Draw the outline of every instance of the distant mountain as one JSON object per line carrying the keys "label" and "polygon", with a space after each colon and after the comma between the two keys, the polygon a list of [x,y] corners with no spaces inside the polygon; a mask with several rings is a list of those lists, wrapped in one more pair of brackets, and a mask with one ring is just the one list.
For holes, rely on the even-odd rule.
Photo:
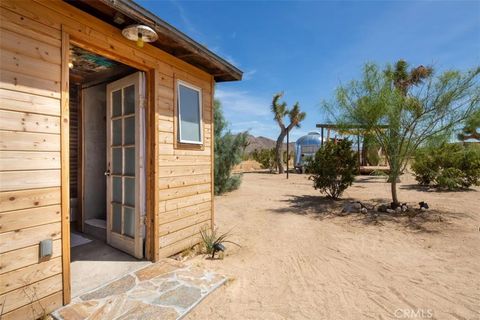
{"label": "distant mountain", "polygon": [[[263,149],[270,149],[275,147],[276,141],[266,137],[261,136],[257,137],[256,137],[252,135],[248,135],[247,141],[248,139],[249,144],[245,150],[247,154],[252,152],[256,149],[260,150]],[[290,146],[289,148],[292,153],[294,150],[294,142],[290,142]],[[286,143],[284,143],[284,150],[286,150]]]}

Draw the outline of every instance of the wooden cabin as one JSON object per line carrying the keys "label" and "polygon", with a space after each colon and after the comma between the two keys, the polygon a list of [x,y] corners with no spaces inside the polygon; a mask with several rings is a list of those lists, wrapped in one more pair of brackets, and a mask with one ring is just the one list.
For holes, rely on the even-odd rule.
{"label": "wooden cabin", "polygon": [[[102,243],[138,261],[155,261],[175,254],[199,242],[199,231],[203,228],[211,228],[214,220],[213,203],[213,98],[215,82],[240,80],[243,74],[235,67],[151,13],[129,0],[28,1],[2,0],[0,5],[0,309],[2,320],[36,318],[68,303],[74,295],[71,284],[75,275],[71,268],[74,241],[85,239]],[[122,30],[131,25],[145,25],[155,32],[158,40],[142,45],[123,36]]]}

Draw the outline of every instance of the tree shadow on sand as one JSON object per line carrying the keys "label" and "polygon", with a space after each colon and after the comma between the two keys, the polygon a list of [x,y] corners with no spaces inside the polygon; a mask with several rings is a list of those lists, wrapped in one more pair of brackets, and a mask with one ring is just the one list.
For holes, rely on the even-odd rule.
{"label": "tree shadow on sand", "polygon": [[385,176],[377,176],[363,175],[359,175],[361,176],[356,176],[355,181],[355,183],[386,183],[387,181],[387,177]]}
{"label": "tree shadow on sand", "polygon": [[450,217],[458,218],[460,214],[454,214],[447,212],[442,212],[435,210],[422,211],[418,209],[411,209],[407,212],[397,213],[378,212],[375,208],[380,204],[390,203],[388,199],[372,199],[367,202],[362,202],[368,209],[368,213],[343,213],[342,210],[345,204],[352,201],[357,201],[356,199],[348,198],[336,200],[320,196],[305,195],[299,196],[292,195],[287,199],[281,201],[288,204],[284,207],[270,210],[282,214],[293,214],[311,217],[316,220],[335,219],[342,219],[368,226],[382,226],[387,224],[401,226],[416,232],[433,233],[438,233],[442,226],[438,223],[447,224]]}
{"label": "tree shadow on sand", "polygon": [[423,192],[434,193],[450,193],[471,192],[477,192],[477,190],[470,188],[464,188],[456,190],[450,190],[432,187],[433,186],[428,186],[416,184],[404,184],[399,187],[400,189],[407,190],[411,190]]}

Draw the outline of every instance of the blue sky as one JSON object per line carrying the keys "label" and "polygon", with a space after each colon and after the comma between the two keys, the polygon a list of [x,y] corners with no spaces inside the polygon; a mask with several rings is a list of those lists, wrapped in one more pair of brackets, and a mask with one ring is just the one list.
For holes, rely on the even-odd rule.
{"label": "blue sky", "polygon": [[413,65],[431,64],[439,71],[447,69],[466,69],[480,64],[480,1],[137,1],[143,6],[238,67],[244,72],[244,81],[238,82],[218,83],[215,94],[222,102],[225,115],[233,132],[248,130],[255,136],[278,137],[278,128],[270,112],[271,95],[280,91],[285,91],[285,100],[291,106],[296,100],[307,113],[307,118],[300,129],[294,129],[291,135],[292,141],[309,131],[315,130],[315,124],[328,119],[320,107],[321,100],[331,100],[337,86],[359,76],[362,65],[366,62],[388,63],[404,58]]}

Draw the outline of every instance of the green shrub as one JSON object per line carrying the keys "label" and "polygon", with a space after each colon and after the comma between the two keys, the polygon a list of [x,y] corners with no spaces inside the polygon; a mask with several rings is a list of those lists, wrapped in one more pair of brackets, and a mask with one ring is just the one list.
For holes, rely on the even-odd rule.
{"label": "green shrub", "polygon": [[241,175],[232,174],[233,167],[241,162],[245,148],[247,144],[247,132],[236,134],[232,134],[228,129],[228,125],[223,115],[220,102],[215,100],[214,109],[214,140],[215,156],[214,175],[214,190],[215,194],[220,194],[237,189],[241,183]]}
{"label": "green shrub", "polygon": [[444,144],[439,146],[423,148],[417,152],[412,167],[416,180],[423,185],[432,185],[439,188],[444,188],[450,190],[455,190],[463,188],[468,188],[474,185],[480,185],[480,148],[474,146],[464,145],[458,144]]}
{"label": "green shrub", "polygon": [[471,144],[473,145],[466,146],[464,151],[463,156],[460,161],[460,168],[464,174],[463,183],[463,187],[468,188],[471,186],[476,186],[480,185],[480,149],[479,145]]}
{"label": "green shrub", "polygon": [[272,172],[275,168],[275,149],[273,148],[271,149],[259,149],[261,150],[256,149],[253,151],[251,155],[253,159],[259,163],[263,169],[268,169]]}
{"label": "green shrub", "polygon": [[443,169],[436,178],[436,181],[439,187],[445,188],[449,190],[455,190],[461,188],[463,185],[464,173],[459,169],[453,167],[449,167]]}
{"label": "green shrub", "polygon": [[357,160],[355,154],[352,150],[352,143],[346,139],[335,143],[331,141],[324,144],[317,152],[312,160],[308,164],[307,169],[312,175],[308,178],[313,181],[313,187],[328,195],[328,197],[335,199],[339,198],[346,189],[353,183],[355,175],[357,171]]}
{"label": "green shrub", "polygon": [[431,154],[434,151],[429,149],[421,149],[416,152],[415,158],[411,166],[412,171],[414,172],[415,178],[420,185],[429,185],[434,182],[438,174],[436,166],[434,166],[434,160]]}

